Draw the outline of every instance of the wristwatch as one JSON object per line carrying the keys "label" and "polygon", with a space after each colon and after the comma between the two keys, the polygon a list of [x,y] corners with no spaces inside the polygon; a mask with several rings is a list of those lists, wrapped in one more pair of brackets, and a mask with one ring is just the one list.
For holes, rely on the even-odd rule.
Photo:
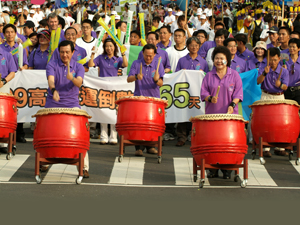
{"label": "wristwatch", "polygon": [[231,107],[235,108],[236,104],[237,103],[231,102],[229,106],[233,106]]}
{"label": "wristwatch", "polygon": [[53,95],[56,90],[57,89],[53,88],[51,89],[52,95]]}
{"label": "wristwatch", "polygon": [[8,81],[4,78],[1,78],[1,80],[3,83],[4,86],[7,82]]}

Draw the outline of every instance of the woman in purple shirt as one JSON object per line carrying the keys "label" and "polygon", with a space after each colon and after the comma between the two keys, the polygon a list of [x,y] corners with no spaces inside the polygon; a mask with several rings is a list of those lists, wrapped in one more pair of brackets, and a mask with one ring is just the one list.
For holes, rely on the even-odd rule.
{"label": "woman in purple shirt", "polygon": [[[215,68],[210,72],[207,73],[202,82],[201,91],[201,101],[206,101],[205,112],[207,114],[220,114],[218,113],[227,114],[225,113],[234,114],[238,114],[238,109],[237,104],[243,100],[243,90],[242,81],[238,72],[230,68],[231,58],[231,53],[226,47],[220,46],[214,49],[212,56]],[[209,178],[218,177],[218,170],[210,170],[210,172],[208,175]],[[231,171],[222,170],[224,179],[230,179]],[[216,97],[217,90],[220,85],[220,88],[218,97]]]}
{"label": "woman in purple shirt", "polygon": [[[98,66],[100,71],[99,72],[99,77],[111,77],[118,76],[118,70],[119,68],[123,68],[128,66],[127,57],[126,59],[125,53],[122,53],[122,57],[118,57],[118,49],[116,43],[110,38],[108,38],[104,41],[103,46],[103,54],[98,56],[95,60],[94,57],[95,53],[93,52],[89,61],[88,64],[89,67],[94,67]],[[117,133],[115,128],[115,124],[111,124],[111,129],[110,136],[108,139],[107,128],[107,124],[105,124],[101,123],[100,145],[101,144],[107,144],[108,142],[111,144],[117,144]]]}
{"label": "woman in purple shirt", "polygon": [[267,64],[267,50],[266,43],[262,41],[258,41],[253,49],[253,52],[255,57],[253,57],[247,61],[247,64],[248,70],[257,69],[258,71],[262,68],[265,68]]}

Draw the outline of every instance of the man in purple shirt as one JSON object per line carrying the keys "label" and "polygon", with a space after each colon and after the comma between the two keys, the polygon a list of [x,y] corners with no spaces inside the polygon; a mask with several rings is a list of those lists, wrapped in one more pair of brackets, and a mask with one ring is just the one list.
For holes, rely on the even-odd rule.
{"label": "man in purple shirt", "polygon": [[[51,34],[52,30],[55,30],[56,31],[58,27],[59,23],[59,21],[58,17],[56,13],[50,13],[48,16],[47,22],[49,27],[50,32]],[[61,29],[60,38],[59,42],[63,41],[64,39],[65,41],[64,31],[65,30]]]}
{"label": "man in purple shirt", "polygon": [[0,79],[1,77],[0,86],[0,92],[5,93],[10,93],[10,88],[8,82],[14,78],[15,74],[15,71],[16,73],[18,69],[15,63],[9,63],[13,61],[13,56],[9,53],[5,51],[0,51]]}
{"label": "man in purple shirt", "polygon": [[272,27],[271,27],[267,33],[269,34],[269,38],[271,42],[271,44],[270,42],[267,46],[267,50],[268,49],[272,47],[279,47],[280,45],[280,43],[278,41],[279,38],[278,33],[278,29],[279,31],[278,27],[274,26]]}
{"label": "man in purple shirt", "polygon": [[[160,56],[161,58],[161,64],[162,64],[164,68],[164,72],[167,73],[171,71],[170,61],[169,60],[167,52],[158,47],[156,47],[157,54],[155,56],[154,60],[158,60]],[[157,45],[159,38],[158,34],[155,32],[149,32],[147,35],[147,44],[151,44],[155,46],[157,46]],[[143,53],[142,50],[139,54],[138,58],[140,61],[143,57]]]}
{"label": "man in purple shirt", "polygon": [[[138,96],[153,97],[160,98],[160,88],[163,84],[164,69],[162,64],[159,65],[159,69],[157,73],[158,62],[155,58],[156,52],[156,48],[153,44],[148,44],[143,47],[143,58],[139,60],[135,60],[132,64],[130,71],[128,75],[127,82],[135,82],[135,87],[134,96]],[[136,150],[135,156],[142,156],[143,152],[144,146],[135,146]],[[153,148],[146,147],[148,153],[153,154],[157,154],[157,149]],[[142,67],[142,71],[140,71],[141,65]]]}
{"label": "man in purple shirt", "polygon": [[[280,62],[280,50],[277,48],[270,48],[269,50],[270,58],[269,63],[270,61],[270,66],[266,66],[265,68],[261,68],[258,73],[259,76],[257,80],[257,84],[261,84],[262,93],[261,100],[272,99],[284,99],[284,91],[287,90],[289,82],[289,74],[288,70],[282,67],[279,62]],[[271,157],[270,148],[264,148],[264,151],[263,156],[266,157]],[[278,154],[281,155],[286,155],[285,150],[284,148],[280,148]],[[281,78],[279,80],[279,74],[281,74]]]}
{"label": "man in purple shirt", "polygon": [[254,53],[246,48],[246,46],[245,46],[247,42],[247,36],[243,34],[237,34],[235,37],[235,38],[237,41],[237,56],[246,61],[254,57]]}
{"label": "man in purple shirt", "polygon": [[224,46],[228,48],[231,54],[231,63],[230,68],[235,70],[239,73],[242,73],[247,71],[247,65],[245,61],[240,58],[236,55],[237,51],[237,41],[233,38],[228,38],[223,42]]}
{"label": "man in purple shirt", "polygon": [[161,42],[160,42],[155,46],[160,48],[162,49],[166,49],[172,46],[172,41],[170,39],[172,35],[170,28],[170,26],[162,26],[159,31],[160,37]]}
{"label": "man in purple shirt", "polygon": [[284,53],[289,54],[289,45],[288,45],[290,38],[291,31],[289,27],[285,26],[281,26],[283,27],[280,27],[278,32],[279,38],[279,43],[281,44],[279,48],[281,53]]}

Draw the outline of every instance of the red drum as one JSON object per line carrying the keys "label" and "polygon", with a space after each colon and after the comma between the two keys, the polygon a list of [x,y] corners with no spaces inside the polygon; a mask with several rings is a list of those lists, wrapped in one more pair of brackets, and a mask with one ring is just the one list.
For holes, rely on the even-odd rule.
{"label": "red drum", "polygon": [[17,127],[17,100],[12,94],[0,93],[0,138],[9,138],[9,133],[14,133]]}
{"label": "red drum", "polygon": [[152,97],[136,96],[132,96],[130,97],[123,97],[115,102],[119,105],[118,109],[116,129],[120,135],[124,135],[124,139],[127,140],[153,141],[157,141],[159,136],[162,136],[165,130],[165,108],[167,105],[167,101],[157,98]]}
{"label": "red drum", "polygon": [[300,126],[299,125],[299,106],[296,101],[290,100],[260,100],[255,102],[250,106],[252,109],[252,113],[251,126],[253,137],[256,143],[259,143],[259,138],[262,137],[264,142],[273,143],[296,143],[299,133]]}
{"label": "red drum", "polygon": [[90,145],[90,126],[87,118],[92,118],[84,110],[69,108],[48,108],[40,110],[32,117],[36,117],[36,121],[34,133],[34,137],[33,144],[36,151],[40,153],[40,158],[79,158],[79,153],[83,153],[83,157],[89,149]]}
{"label": "red drum", "polygon": [[201,159],[205,158],[205,164],[241,164],[248,149],[246,135],[244,131],[246,121],[245,121],[241,115],[231,114],[207,114],[194,117],[190,119],[192,123],[191,148],[190,149],[193,156],[195,160],[197,165],[201,165]]}

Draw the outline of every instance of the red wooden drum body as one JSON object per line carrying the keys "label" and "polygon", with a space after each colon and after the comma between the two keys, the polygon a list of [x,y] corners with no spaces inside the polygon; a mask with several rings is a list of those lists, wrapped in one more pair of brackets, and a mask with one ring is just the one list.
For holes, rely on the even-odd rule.
{"label": "red wooden drum body", "polygon": [[7,138],[9,137],[9,133],[13,133],[16,130],[17,126],[17,100],[14,96],[10,94],[0,93],[0,138]]}
{"label": "red wooden drum body", "polygon": [[123,97],[116,101],[118,105],[118,111],[117,118],[116,129],[119,135],[124,135],[124,139],[127,140],[154,141],[158,141],[158,137],[163,135],[165,128],[165,108],[167,105],[167,101],[152,97],[134,96],[129,97]]}
{"label": "red wooden drum body", "polygon": [[252,109],[252,113],[251,126],[253,137],[256,143],[259,143],[259,138],[262,137],[264,142],[273,143],[296,143],[297,139],[299,135],[299,116],[298,112],[299,110],[299,106],[296,101],[290,100],[260,100],[255,102],[250,106]]}
{"label": "red wooden drum body", "polygon": [[246,137],[244,130],[246,121],[244,120],[242,116],[233,114],[207,114],[194,117],[190,119],[192,123],[191,147],[190,149],[193,156],[197,164],[197,165],[201,165],[201,159],[205,159],[205,164],[241,164],[248,149]]}
{"label": "red wooden drum body", "polygon": [[84,110],[68,108],[48,108],[37,111],[39,112],[32,117],[36,117],[36,121],[34,133],[34,137],[33,144],[36,151],[40,153],[40,158],[79,158],[79,153],[83,153],[84,157],[90,146],[90,128],[88,120],[90,117]]}

